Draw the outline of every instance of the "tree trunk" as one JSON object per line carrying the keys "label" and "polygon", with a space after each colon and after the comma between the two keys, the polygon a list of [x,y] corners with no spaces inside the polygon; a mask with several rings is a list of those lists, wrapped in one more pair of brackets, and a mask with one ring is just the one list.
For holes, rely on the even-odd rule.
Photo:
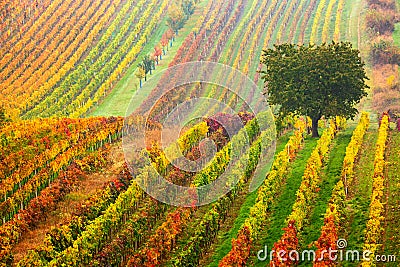
{"label": "tree trunk", "polygon": [[319,137],[318,128],[318,122],[320,118],[316,117],[313,117],[312,120],[312,137],[317,138]]}
{"label": "tree trunk", "polygon": [[306,126],[307,134],[310,135],[311,133],[311,127],[309,127],[308,120],[308,116],[304,116],[305,122],[306,122]]}

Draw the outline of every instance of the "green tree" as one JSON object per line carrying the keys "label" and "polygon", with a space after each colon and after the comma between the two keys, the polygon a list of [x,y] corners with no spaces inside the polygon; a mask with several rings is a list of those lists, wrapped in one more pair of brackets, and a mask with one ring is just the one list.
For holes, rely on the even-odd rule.
{"label": "green tree", "polygon": [[195,9],[195,1],[193,0],[183,0],[181,4],[181,6],[182,10],[186,17],[186,20],[188,20],[189,16],[193,14]]}
{"label": "green tree", "polygon": [[[150,73],[150,75],[152,74],[152,70],[153,70],[155,65],[154,63],[154,59],[150,58],[150,56],[149,55],[145,55],[142,61],[142,65],[141,65],[145,71],[145,74]],[[145,79],[146,81],[146,76]]]}
{"label": "green tree", "polygon": [[176,34],[177,34],[178,30],[182,28],[184,24],[184,18],[185,20],[184,13],[181,7],[179,7],[175,4],[172,4],[168,11],[167,24],[172,31]]}
{"label": "green tree", "polygon": [[141,67],[141,64],[140,64],[137,69],[135,73],[136,77],[140,80],[139,81],[140,88],[142,88],[142,79],[145,78],[146,74],[144,69],[142,65]]}
{"label": "green tree", "polygon": [[263,51],[261,62],[266,66],[262,72],[269,104],[280,106],[279,117],[282,118],[291,114],[305,115],[312,118],[312,137],[318,137],[318,122],[322,116],[329,118],[335,116],[343,116],[349,119],[354,117],[359,111],[354,107],[367,94],[365,90],[368,86],[364,83],[367,78],[363,63],[359,55],[359,51],[352,48],[352,44],[348,42],[337,43],[333,42],[331,44],[313,45],[300,45],[286,44],[276,45],[272,48]]}

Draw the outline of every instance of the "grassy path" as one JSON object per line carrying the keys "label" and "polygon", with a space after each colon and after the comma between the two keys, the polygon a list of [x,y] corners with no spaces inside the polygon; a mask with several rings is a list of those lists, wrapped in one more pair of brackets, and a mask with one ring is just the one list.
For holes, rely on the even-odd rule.
{"label": "grassy path", "polygon": [[[355,166],[355,175],[353,184],[349,185],[348,192],[348,198],[346,202],[346,218],[344,218],[344,225],[339,237],[348,240],[348,248],[362,250],[364,242],[365,231],[369,213],[369,207],[372,190],[372,179],[374,168],[374,154],[377,137],[377,129],[372,124],[370,128],[366,133],[360,152],[359,158]],[[343,266],[354,266],[354,263],[346,262]]]}
{"label": "grassy path", "polygon": [[[243,197],[245,198],[241,200],[241,205],[236,208],[235,213],[233,213],[232,220],[228,221],[224,225],[225,229],[221,229],[218,235],[216,240],[210,249],[208,254],[201,263],[201,266],[217,267],[220,260],[230,251],[232,247],[231,242],[232,238],[236,238],[239,231],[245,221],[248,217],[250,213],[250,208],[254,206],[257,196],[257,190]],[[276,150],[276,154],[283,150],[290,137],[291,134],[285,134],[278,139],[277,144]],[[243,192],[246,194],[248,192]]]}
{"label": "grassy path", "polygon": [[342,169],[344,158],[348,144],[350,140],[355,126],[349,127],[343,132],[339,133],[337,137],[333,140],[332,149],[329,155],[329,159],[326,166],[324,167],[321,178],[322,182],[320,186],[320,191],[318,195],[312,212],[307,223],[303,229],[301,237],[299,241],[301,250],[307,249],[314,241],[318,240],[321,233],[321,228],[324,222],[324,216],[330,199],[332,195],[332,191],[337,182],[339,181]]}
{"label": "grassy path", "polygon": [[[230,251],[232,247],[231,242],[232,238],[236,238],[238,232],[249,215],[250,213],[250,209],[255,203],[257,196],[257,190],[246,196],[241,202],[241,206],[236,209],[236,214],[232,218],[233,220],[228,221],[229,219],[226,222],[218,235],[216,240],[210,249],[209,254],[200,262],[200,266],[217,267],[220,260]],[[230,216],[231,214],[227,215]]]}
{"label": "grassy path", "polygon": [[399,47],[400,47],[400,23],[396,23],[395,26],[395,30],[393,34],[393,40],[395,45]]}
{"label": "grassy path", "polygon": [[[168,29],[166,25],[166,18],[159,24],[161,25],[152,36],[145,48],[141,52],[136,61],[128,70],[124,76],[113,89],[99,105],[93,108],[93,110],[90,114],[90,116],[124,116],[127,108],[133,95],[134,95],[139,86],[139,82],[135,74],[137,67],[137,65],[142,59],[146,55],[153,52],[154,46],[158,44],[164,32]],[[172,47],[169,47],[167,53],[155,68],[157,69],[153,71],[153,75],[161,72],[167,68],[169,64],[173,59],[177,51],[185,39],[191,32],[203,11],[209,0],[203,0],[197,4],[195,12],[185,24],[176,37]],[[158,82],[157,78],[153,79],[149,75],[148,81],[142,85],[153,88]],[[162,77],[158,75],[158,78]]]}
{"label": "grassy path", "polygon": [[266,262],[262,262],[257,259],[257,252],[262,249],[267,245],[270,250],[275,242],[279,239],[283,233],[282,229],[285,225],[285,221],[292,210],[291,208],[296,200],[296,193],[300,185],[305,169],[306,163],[317,143],[318,139],[312,138],[306,138],[303,149],[298,154],[292,165],[292,169],[285,182],[280,189],[280,193],[271,209],[269,219],[265,222],[264,227],[265,231],[261,233],[257,241],[253,245],[250,258],[248,262],[248,266],[266,266]]}

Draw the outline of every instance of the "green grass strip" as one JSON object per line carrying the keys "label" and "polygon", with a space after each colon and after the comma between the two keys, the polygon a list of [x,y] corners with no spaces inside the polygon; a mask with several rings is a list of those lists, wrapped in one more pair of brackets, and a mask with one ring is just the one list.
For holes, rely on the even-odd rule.
{"label": "green grass strip", "polygon": [[296,200],[296,192],[300,186],[307,162],[317,143],[318,139],[314,138],[307,138],[305,141],[304,147],[298,154],[292,165],[292,169],[286,180],[286,184],[282,184],[281,192],[271,209],[271,215],[266,223],[265,231],[260,234],[257,241],[253,245],[254,249],[248,263],[249,266],[266,266],[266,262],[262,262],[257,259],[257,251],[264,248],[266,244],[270,250],[276,240],[279,240],[283,233],[282,228],[285,224],[285,221],[292,211],[291,207],[292,207]]}
{"label": "green grass strip", "polygon": [[[344,238],[349,241],[347,248],[362,251],[363,248],[366,225],[369,217],[369,208],[372,190],[372,179],[374,168],[374,153],[372,153],[375,149],[377,137],[377,129],[369,129],[365,135],[363,144],[360,151],[359,159],[355,167],[355,178],[352,185],[349,186],[349,196],[346,202],[346,222],[341,233],[339,233],[340,238]],[[354,263],[348,262],[343,262],[343,266],[354,266]]]}
{"label": "green grass strip", "polygon": [[399,47],[400,47],[400,23],[396,23],[395,25],[395,29],[393,35],[393,40],[395,45]]}
{"label": "green grass strip", "polygon": [[[218,246],[211,257],[211,263],[207,266],[212,267],[217,267],[220,260],[227,255],[232,248],[231,239],[237,237],[239,231],[243,225],[245,221],[249,216],[251,207],[253,207],[256,202],[257,194],[257,190],[254,191],[247,196],[245,201],[241,207],[236,219],[235,220],[232,228],[227,232],[218,234],[221,238],[222,242]],[[277,154],[284,149],[286,144],[289,140],[291,134],[285,134],[279,138],[277,142],[276,153]]]}
{"label": "green grass strip", "polygon": [[329,200],[331,197],[333,188],[339,180],[341,175],[344,157],[346,152],[346,149],[351,139],[354,127],[349,127],[343,132],[339,133],[337,137],[333,140],[333,144],[326,167],[324,169],[322,175],[322,182],[320,186],[320,190],[315,203],[313,212],[309,218],[309,222],[303,229],[300,242],[302,249],[307,249],[310,244],[318,239],[321,233],[321,228],[324,222],[324,215],[326,211]]}

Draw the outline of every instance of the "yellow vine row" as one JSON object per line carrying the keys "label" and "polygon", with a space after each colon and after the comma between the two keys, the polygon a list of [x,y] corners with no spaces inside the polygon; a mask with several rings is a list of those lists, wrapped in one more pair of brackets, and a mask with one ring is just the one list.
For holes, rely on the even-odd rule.
{"label": "yellow vine row", "polygon": [[345,0],[339,0],[339,1],[336,13],[335,27],[333,39],[335,42],[339,41],[340,37],[340,33],[341,17],[343,11],[344,1]]}
{"label": "yellow vine row", "polygon": [[314,267],[318,267],[329,266],[329,264],[333,264],[333,261],[327,256],[321,253],[324,249],[335,248],[337,242],[342,220],[345,210],[345,200],[346,196],[345,185],[346,177],[353,176],[354,163],[358,156],[358,153],[363,141],[366,132],[369,126],[369,114],[364,112],[361,116],[360,120],[356,128],[353,132],[351,140],[346,148],[346,152],[342,168],[342,178],[338,181],[333,190],[324,217],[324,223],[321,229],[321,234],[316,243],[318,250],[317,255],[325,258],[323,261],[315,261],[313,264]]}
{"label": "yellow vine row", "polygon": [[336,0],[330,0],[326,11],[324,23],[322,31],[322,42],[327,42],[329,31],[331,19],[332,11],[334,6],[336,2]]}
{"label": "yellow vine row", "polygon": [[381,224],[384,219],[383,215],[384,209],[383,201],[384,185],[385,154],[389,125],[389,118],[385,115],[382,119],[378,134],[378,137],[376,145],[374,165],[373,184],[369,215],[369,219],[366,226],[366,233],[364,246],[364,250],[368,250],[371,252],[370,257],[371,261],[363,261],[362,267],[376,266],[376,262],[374,261],[376,252],[380,247],[379,240],[382,234],[382,228]]}

